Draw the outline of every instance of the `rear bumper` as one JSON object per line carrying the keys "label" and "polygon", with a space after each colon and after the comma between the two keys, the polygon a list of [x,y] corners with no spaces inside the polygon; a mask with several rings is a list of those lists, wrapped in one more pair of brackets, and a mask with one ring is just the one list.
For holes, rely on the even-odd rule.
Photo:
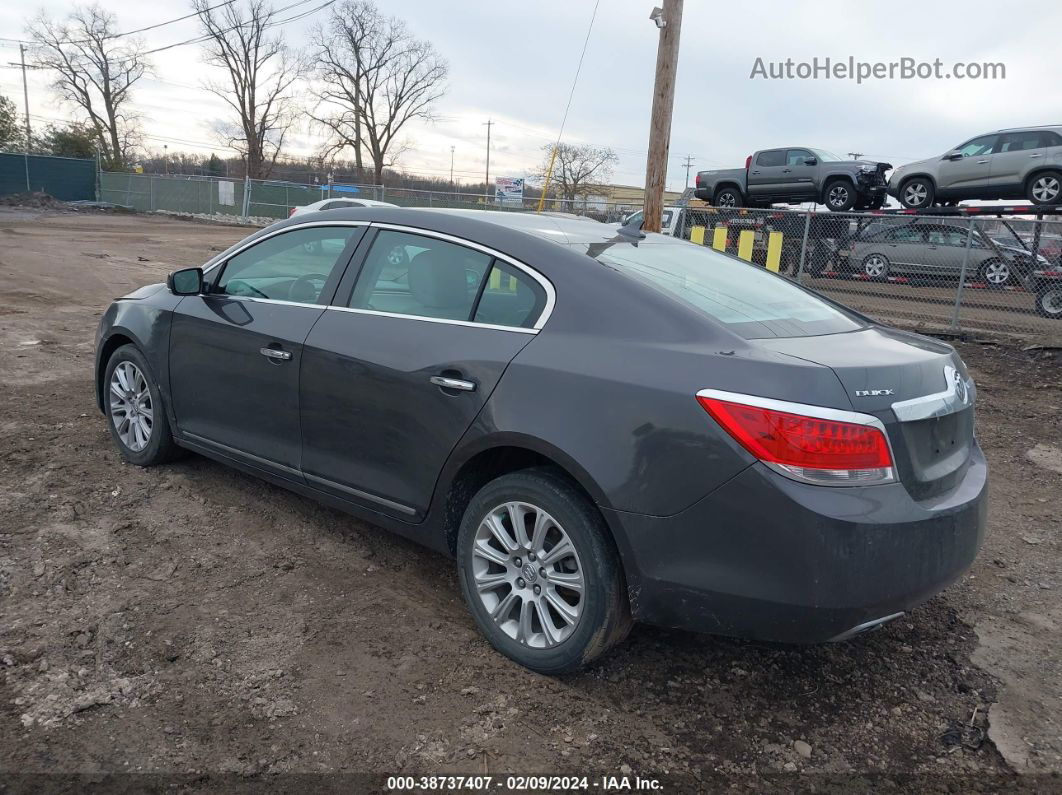
{"label": "rear bumper", "polygon": [[628,579],[633,615],[639,620],[667,626],[769,641],[808,643],[839,639],[858,627],[909,610],[945,588],[970,566],[982,542],[986,513],[987,470],[982,453],[976,447],[964,478],[951,492],[929,501],[914,502],[901,484],[858,488],[831,488],[795,483],[757,463],[682,513],[666,518],[610,511],[605,512],[617,535]]}

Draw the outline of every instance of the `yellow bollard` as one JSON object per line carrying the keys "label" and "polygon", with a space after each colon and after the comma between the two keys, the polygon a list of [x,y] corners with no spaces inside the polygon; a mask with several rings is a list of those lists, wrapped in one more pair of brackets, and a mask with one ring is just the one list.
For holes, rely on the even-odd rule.
{"label": "yellow bollard", "polygon": [[721,226],[716,226],[713,231],[713,240],[712,247],[719,251],[726,251],[727,243],[727,235],[728,231],[727,227]]}
{"label": "yellow bollard", "polygon": [[699,245],[704,245],[705,232],[706,230],[704,226],[694,225],[691,229],[691,234],[690,241]]}
{"label": "yellow bollard", "polygon": [[767,270],[777,273],[780,267],[780,262],[783,240],[783,233],[779,231],[770,231],[768,239],[766,266]]}
{"label": "yellow bollard", "polygon": [[751,261],[753,250],[755,234],[754,230],[746,229],[740,231],[739,235],[738,250],[738,257],[747,261]]}

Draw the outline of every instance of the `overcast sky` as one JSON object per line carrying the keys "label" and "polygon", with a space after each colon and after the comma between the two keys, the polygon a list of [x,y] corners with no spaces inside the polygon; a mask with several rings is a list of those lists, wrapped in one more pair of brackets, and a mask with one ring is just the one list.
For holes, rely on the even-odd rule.
{"label": "overcast sky", "polygon": [[[861,4],[761,0],[755,4],[686,0],[671,143],[668,188],[682,189],[685,179],[684,157],[694,155],[694,170],[739,166],[754,149],[799,144],[899,163],[942,153],[975,134],[1001,127],[1062,122],[1062,93],[1057,90],[1058,31],[1062,28],[1062,5],[967,1],[961,4],[900,1]],[[450,64],[449,91],[436,108],[437,120],[406,129],[411,148],[399,165],[412,172],[448,177],[451,145],[455,147],[455,173],[460,181],[483,179],[487,120],[493,118],[491,175],[521,176],[539,166],[542,146],[555,139],[593,8],[593,0],[538,0],[531,2],[476,0],[393,0],[378,5],[407,22],[414,33],[430,40]],[[642,185],[658,32],[648,17],[654,0],[601,0],[564,139],[610,146],[620,155],[613,182]],[[215,71],[201,64],[197,46],[185,46],[152,56],[153,75],[138,85],[135,104],[144,116],[148,148],[226,153],[212,133],[225,108],[198,86]],[[947,71],[954,62],[1003,62],[1006,80],[882,80],[863,82],[831,80],[749,80],[757,56],[767,61],[806,61],[815,57],[893,62],[907,56],[923,62],[941,58]],[[190,6],[181,0],[107,0],[123,31],[188,14]],[[0,37],[24,38],[25,22],[40,10],[55,16],[67,12],[69,2],[12,0],[0,5]],[[43,73],[30,76],[31,119],[39,126],[72,113],[58,105]],[[197,35],[194,19],[145,33],[149,47],[159,47]],[[0,68],[0,92],[22,104],[21,81],[17,68]],[[283,31],[291,45],[303,46],[312,19],[290,23]],[[304,127],[293,140],[293,151],[310,154],[319,142]],[[17,44],[0,41],[1,63],[19,60]]]}

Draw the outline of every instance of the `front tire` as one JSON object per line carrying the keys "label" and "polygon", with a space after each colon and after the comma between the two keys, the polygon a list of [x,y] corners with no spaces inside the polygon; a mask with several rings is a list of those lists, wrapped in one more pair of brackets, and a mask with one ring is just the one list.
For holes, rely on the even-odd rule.
{"label": "front tire", "polygon": [[181,452],[173,440],[161,395],[146,358],[136,346],[128,344],[116,349],[108,362],[104,375],[104,404],[110,433],[122,457],[130,463],[144,467],[158,465],[174,459]]}
{"label": "front tire", "polygon": [[1051,319],[1062,320],[1062,284],[1054,284],[1039,288],[1037,294],[1035,304],[1036,311],[1040,316]]}
{"label": "front tire", "polygon": [[626,636],[631,623],[621,567],[602,520],[594,505],[566,479],[550,469],[536,468],[508,474],[491,481],[474,496],[464,514],[458,536],[457,561],[462,593],[477,625],[495,649],[529,669],[549,676],[569,672],[590,664]]}
{"label": "front tire", "polygon": [[990,259],[981,265],[979,274],[982,280],[989,288],[998,289],[1003,287],[1012,282],[1014,274],[1012,267],[1007,263],[999,259]]}
{"label": "front tire", "polygon": [[935,196],[935,188],[929,179],[921,177],[915,177],[903,183],[899,192],[899,198],[902,205],[909,209],[923,209],[933,205]]}
{"label": "front tire", "polygon": [[851,182],[839,178],[828,183],[823,192],[823,200],[828,209],[832,212],[847,212],[855,206],[857,199],[857,194]]}

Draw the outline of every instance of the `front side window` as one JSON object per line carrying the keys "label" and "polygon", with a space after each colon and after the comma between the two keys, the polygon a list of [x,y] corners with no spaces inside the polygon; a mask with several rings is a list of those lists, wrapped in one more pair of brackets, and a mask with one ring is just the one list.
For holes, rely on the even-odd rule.
{"label": "front side window", "polygon": [[812,153],[808,150],[802,149],[794,149],[792,150],[788,150],[787,157],[787,165],[791,166],[796,165],[805,165],[805,159],[812,157]]}
{"label": "front side window", "polygon": [[586,253],[604,264],[675,297],[747,339],[778,337],[800,337],[844,332],[863,328],[864,324],[857,318],[789,282],[761,268],[705,247],[665,238],[640,240],[637,246],[626,242],[603,246],[597,244],[586,247]]}
{"label": "front side window", "polygon": [[352,308],[431,318],[470,321],[484,279],[492,260],[490,255],[440,239],[392,230],[383,230],[378,233],[367,256],[348,305]]}
{"label": "front side window", "polygon": [[763,151],[757,156],[756,165],[765,167],[780,166],[785,162],[785,154],[784,150]]}
{"label": "front side window", "polygon": [[347,257],[342,256],[353,236],[361,233],[361,227],[343,226],[323,226],[298,229],[272,236],[255,244],[230,258],[224,266],[213,292],[227,295],[304,303],[316,303],[326,282],[335,267],[345,266]]}
{"label": "front side window", "polygon": [[980,156],[991,154],[995,151],[995,146],[1000,136],[994,135],[989,135],[976,138],[957,148],[957,151],[961,153],[963,157]]}

